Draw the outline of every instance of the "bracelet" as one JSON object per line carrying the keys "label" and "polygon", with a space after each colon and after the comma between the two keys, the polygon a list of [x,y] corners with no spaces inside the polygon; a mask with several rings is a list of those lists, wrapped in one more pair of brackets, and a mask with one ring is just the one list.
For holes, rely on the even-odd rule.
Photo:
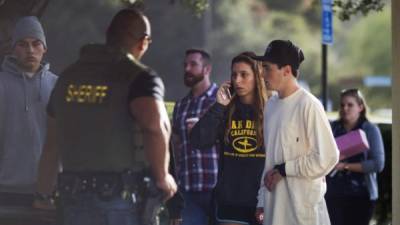
{"label": "bracelet", "polygon": [[349,168],[349,164],[346,163],[344,167],[345,170],[349,170],[350,166]]}

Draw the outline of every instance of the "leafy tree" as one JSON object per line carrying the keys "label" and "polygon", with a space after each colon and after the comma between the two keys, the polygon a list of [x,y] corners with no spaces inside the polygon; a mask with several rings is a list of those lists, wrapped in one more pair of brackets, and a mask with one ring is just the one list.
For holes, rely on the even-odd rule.
{"label": "leafy tree", "polygon": [[[392,48],[390,34],[391,33],[390,14],[390,7],[386,7],[382,12],[376,13],[372,13],[367,17],[350,22],[342,23],[337,23],[341,34],[335,43],[331,48],[336,51],[330,55],[331,63],[329,68],[330,80],[330,89],[334,91],[331,96],[337,95],[338,91],[343,88],[357,87],[362,89],[371,108],[374,109],[385,107],[390,108],[391,100],[391,93],[390,88],[371,88],[363,87],[362,79],[369,75],[378,75],[391,76],[391,66],[392,58],[390,53]],[[337,101],[334,102],[337,106]]]}
{"label": "leafy tree", "polygon": [[120,2],[105,1],[87,0],[83,1],[71,0],[69,1],[52,1],[49,5],[46,11],[42,17],[43,24],[46,34],[49,48],[46,56],[51,65],[53,71],[58,74],[69,64],[76,60],[81,46],[90,42],[104,42],[104,34],[110,19],[113,15],[121,6]]}
{"label": "leafy tree", "polygon": [[[40,18],[45,11],[48,5],[63,5],[62,1],[42,0],[0,0],[0,60],[1,62],[3,57],[11,52],[11,37],[14,26],[17,19],[22,16],[33,15]],[[199,16],[208,8],[208,0],[179,0],[180,4],[189,9],[195,14]],[[145,5],[152,0],[107,0],[105,1],[95,1],[97,4],[92,5],[96,8],[108,5],[111,8],[119,6],[122,4],[129,5],[135,4],[138,5]],[[80,8],[76,10],[81,13],[83,9],[90,15],[93,11],[86,8]],[[82,1],[82,5],[90,5],[93,1]],[[66,13],[62,12],[69,7],[64,8],[60,8],[58,12],[62,15]],[[175,3],[175,0],[170,0],[169,3],[171,5]],[[84,26],[82,23],[80,27]]]}
{"label": "leafy tree", "polygon": [[[382,11],[383,8],[387,0],[333,0],[333,4],[336,13],[339,19],[343,21],[349,20],[360,13],[365,16],[374,11]],[[262,0],[270,7],[274,9],[283,9],[289,12],[295,12],[300,10],[306,6],[310,5],[315,4],[321,0],[305,0],[301,1],[281,0]],[[200,14],[206,10],[208,6],[208,0],[180,0],[183,4],[190,8],[198,14]],[[125,1],[131,1],[129,0],[122,0]],[[174,0],[170,2],[175,2]]]}
{"label": "leafy tree", "polygon": [[334,74],[334,81],[345,78],[345,77],[350,75],[359,77],[368,74],[391,74],[391,42],[390,35],[391,31],[390,18],[390,8],[386,7],[382,12],[370,14],[369,16],[364,18],[346,22],[336,21],[334,25],[335,29],[335,41],[331,49],[329,56],[330,62],[333,66],[330,66],[329,74]]}
{"label": "leafy tree", "polygon": [[385,4],[384,0],[334,0],[333,5],[337,14],[338,18],[343,21],[349,20],[360,13],[365,16],[374,11],[382,11],[383,8]]}
{"label": "leafy tree", "polygon": [[[348,50],[345,56],[345,61],[347,64],[347,68],[353,69],[354,73],[359,72],[365,74],[391,74],[391,39],[390,35],[391,31],[390,14],[390,8],[386,7],[381,13],[374,13],[354,24],[350,32],[347,33],[348,37],[348,41],[346,43],[346,49],[351,49],[351,51]],[[354,68],[360,68],[359,71],[354,71]]]}
{"label": "leafy tree", "polygon": [[[219,64],[216,69],[218,74],[224,74],[223,79],[229,79],[229,60],[235,55],[243,51],[254,50],[258,54],[263,54],[266,46],[272,39],[289,39],[301,46],[305,53],[306,59],[302,68],[301,79],[306,79],[311,82],[313,86],[317,84],[319,80],[320,54],[320,45],[315,43],[320,43],[320,36],[316,35],[316,31],[309,25],[305,18],[300,15],[277,10],[271,11],[260,1],[252,0],[246,1],[221,1],[216,6],[216,13],[219,18],[220,22],[211,32],[209,42],[218,44],[212,45],[214,58],[221,59],[225,59],[225,61]],[[222,45],[217,43],[224,43]]]}
{"label": "leafy tree", "polygon": [[[152,27],[152,37],[153,41],[148,51],[143,58],[143,62],[156,70],[164,80],[166,87],[166,100],[175,100],[183,96],[187,91],[183,84],[183,71],[182,67],[183,63],[184,50],[191,47],[204,47],[206,42],[206,33],[203,20],[193,15],[192,12],[178,4],[172,5],[169,1],[150,0],[146,0],[144,11],[151,21]],[[91,42],[100,43],[104,42],[104,33],[113,15],[121,8],[126,6],[119,0],[100,1],[94,0],[71,0],[69,1],[54,1],[49,6],[42,18],[47,32],[49,49],[47,57],[51,64],[53,72],[60,73],[64,70],[66,66],[75,61],[78,57],[80,46]]]}
{"label": "leafy tree", "polygon": [[[241,51],[252,50],[259,54],[263,54],[266,44],[273,39],[290,39],[303,48],[306,58],[301,71],[301,78],[308,81],[314,94],[320,92],[320,0],[304,0],[300,1],[282,0],[222,0],[218,1],[198,0],[171,0],[167,1],[147,0],[116,0],[98,1],[94,0],[78,1],[65,1],[35,0],[51,2],[42,19],[48,37],[49,47],[48,57],[54,71],[59,72],[77,58],[79,47],[88,42],[103,42],[104,32],[112,15],[123,5],[142,4],[150,18],[153,26],[153,44],[143,61],[154,67],[165,79],[167,90],[167,99],[177,99],[186,91],[179,85],[182,81],[182,61],[185,48],[193,47],[204,47],[211,50],[214,60],[214,79],[219,82],[229,78],[230,59]],[[390,54],[385,54],[390,51],[389,24],[380,14],[371,14],[368,18],[352,17],[352,21],[342,22],[337,18],[334,22],[335,43],[329,50],[329,79],[330,89],[335,91],[340,90],[334,85],[340,85],[339,81],[353,76],[359,82],[363,74],[390,74]],[[15,8],[6,10],[0,1],[0,17],[3,18],[17,8],[21,10],[22,1],[28,6],[27,0],[7,0],[7,4],[13,3]],[[206,12],[205,16],[196,18],[193,13]],[[7,17],[8,29],[15,22]],[[386,9],[383,13],[388,17],[390,12]],[[21,11],[13,14],[18,15],[26,13]],[[0,24],[2,30],[6,27]],[[336,96],[336,91],[330,96]],[[204,11],[208,6],[210,10]],[[1,24],[6,20],[0,20]],[[0,41],[4,41],[3,35]],[[383,25],[372,25],[376,23]]]}

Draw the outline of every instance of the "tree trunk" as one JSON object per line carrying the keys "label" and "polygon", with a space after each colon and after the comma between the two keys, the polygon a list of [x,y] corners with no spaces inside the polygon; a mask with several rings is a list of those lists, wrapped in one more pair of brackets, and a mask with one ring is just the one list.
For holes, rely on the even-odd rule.
{"label": "tree trunk", "polygon": [[40,18],[44,11],[50,0],[0,0],[0,60],[2,61],[3,57],[11,52],[12,47],[11,42],[12,34],[14,29],[15,23],[19,17],[32,15]]}

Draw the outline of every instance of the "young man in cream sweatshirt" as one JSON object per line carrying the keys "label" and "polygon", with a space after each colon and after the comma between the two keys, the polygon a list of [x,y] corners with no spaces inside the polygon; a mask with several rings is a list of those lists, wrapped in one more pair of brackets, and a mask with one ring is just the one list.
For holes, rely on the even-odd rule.
{"label": "young man in cream sweatshirt", "polygon": [[280,40],[274,40],[268,46],[264,55],[255,58],[262,62],[265,70],[265,81],[268,89],[276,91],[277,95],[271,97],[266,105],[264,118],[264,137],[266,153],[266,163],[259,192],[256,216],[263,216],[263,225],[269,225],[283,224],[288,225],[329,225],[330,223],[324,196],[326,189],[325,177],[338,161],[339,153],[327,118],[323,108],[318,99],[298,85],[297,79],[299,72],[299,67],[304,58],[303,51],[290,41]]}

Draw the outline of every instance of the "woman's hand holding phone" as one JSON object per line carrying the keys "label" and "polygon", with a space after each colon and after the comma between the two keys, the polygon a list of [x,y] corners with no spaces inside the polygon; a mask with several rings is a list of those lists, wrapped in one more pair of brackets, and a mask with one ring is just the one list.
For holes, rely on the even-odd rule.
{"label": "woman's hand holding phone", "polygon": [[234,94],[231,90],[230,92],[231,86],[233,91],[233,86],[231,85],[231,81],[225,81],[225,82],[221,84],[220,88],[218,89],[217,96],[217,102],[222,105],[227,106],[230,102],[231,101]]}

